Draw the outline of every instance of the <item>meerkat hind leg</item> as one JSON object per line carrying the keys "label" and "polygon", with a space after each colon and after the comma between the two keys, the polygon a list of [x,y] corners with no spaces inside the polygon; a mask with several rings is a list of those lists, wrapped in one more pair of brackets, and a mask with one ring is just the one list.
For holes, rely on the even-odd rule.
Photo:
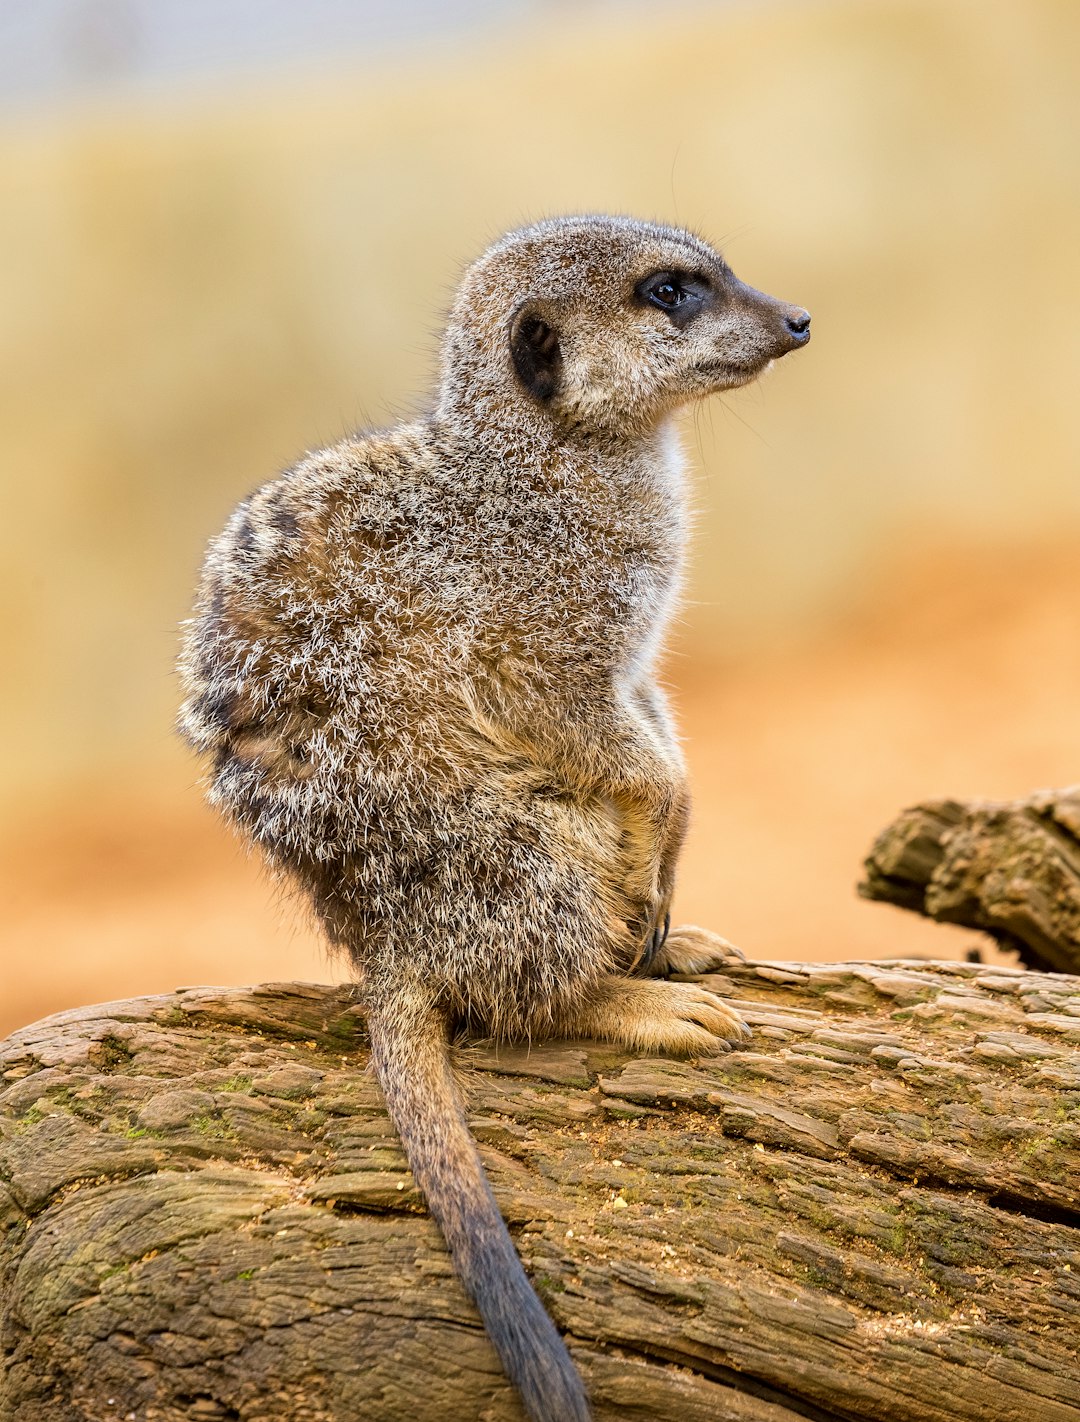
{"label": "meerkat hind leg", "polygon": [[613,976],[605,979],[591,1001],[561,1027],[567,1035],[579,1035],[616,1041],[638,1050],[667,1052],[684,1056],[700,1056],[721,1053],[750,1035],[750,1030],[736,1010],[715,994],[696,984],[671,983],[648,978],[626,978]]}
{"label": "meerkat hind leg", "polygon": [[721,968],[727,959],[734,957],[744,960],[745,956],[740,949],[721,936],[708,930],[691,925],[684,925],[670,930],[657,952],[650,958],[648,971],[651,976],[663,977],[672,974],[695,976],[706,974]]}

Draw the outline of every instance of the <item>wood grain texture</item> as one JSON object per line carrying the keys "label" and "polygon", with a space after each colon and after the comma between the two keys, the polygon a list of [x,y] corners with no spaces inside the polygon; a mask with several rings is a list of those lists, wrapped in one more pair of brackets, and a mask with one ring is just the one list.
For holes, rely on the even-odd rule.
{"label": "wood grain texture", "polygon": [[933,800],[904,811],[877,839],[865,864],[866,878],[859,888],[863,896],[916,911],[936,920],[983,930],[1017,953],[1028,966],[1062,972],[1080,973],[1080,785],[1057,791],[1042,791],[1012,802]]}
{"label": "wood grain texture", "polygon": [[[795,1422],[1080,1422],[1080,979],[957,963],[807,965],[748,962],[708,981],[739,1002],[756,1033],[746,1048],[700,1064],[636,1057],[595,1042],[559,1042],[524,1050],[465,1044],[460,1053],[475,1133],[527,1267],[586,1378],[600,1422]],[[363,1020],[347,989],[287,983],[245,990],[201,989],[65,1013],[14,1034],[0,1049],[0,1298],[3,1306],[0,1417],[6,1422],[151,1422],[284,1419],[288,1422],[511,1422],[522,1414],[416,1194],[367,1065]]]}

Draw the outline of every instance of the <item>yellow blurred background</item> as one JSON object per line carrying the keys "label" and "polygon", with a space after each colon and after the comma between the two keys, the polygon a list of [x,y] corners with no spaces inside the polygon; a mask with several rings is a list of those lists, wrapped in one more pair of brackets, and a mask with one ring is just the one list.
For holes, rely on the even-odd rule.
{"label": "yellow blurred background", "polygon": [[971,936],[859,901],[853,889],[871,839],[903,804],[940,794],[1005,796],[1080,779],[1080,9],[1073,0],[748,0],[734,5],[535,5],[371,47],[336,44],[331,16],[319,56],[146,83],[60,90],[0,109],[0,603],[3,613],[0,1031],[62,1007],[192,983],[342,976],[308,926],[200,802],[197,769],[173,736],[175,645],[205,543],[238,498],[304,450],[417,409],[430,385],[435,335],[460,268],[503,229],[547,213],[612,210],[687,224],[721,244],[740,277],[813,311],[815,342],[752,389],[699,408],[684,424],[700,510],[689,599],[669,664],[697,798],[678,899],[682,918],[709,923],[758,957],[962,956]]}

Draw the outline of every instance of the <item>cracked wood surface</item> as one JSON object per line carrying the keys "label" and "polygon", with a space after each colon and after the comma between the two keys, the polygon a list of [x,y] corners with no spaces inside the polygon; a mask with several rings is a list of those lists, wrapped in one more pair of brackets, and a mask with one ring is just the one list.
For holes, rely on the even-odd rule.
{"label": "cracked wood surface", "polygon": [[[638,1057],[592,1041],[498,1050],[476,1043],[460,1051],[473,1124],[497,1195],[532,1278],[567,1339],[593,1396],[598,1422],[796,1422],[1080,1422],[1080,979],[963,964],[903,963],[808,965],[746,962],[708,981],[740,1003],[756,1034],[745,1048],[699,1064]],[[0,1279],[3,1422],[146,1422],[235,1419],[245,1422],[521,1422],[518,1406],[414,1189],[367,1064],[363,1020],[347,989],[287,983],[246,990],[201,989],[64,1013],[15,1034],[0,1047]]]}
{"label": "cracked wood surface", "polygon": [[859,886],[862,896],[919,912],[933,919],[986,931],[1032,967],[1080,974],[1080,785],[1068,789],[1043,791],[1009,802],[943,800],[923,803],[905,811],[878,836],[865,863],[866,881]]}

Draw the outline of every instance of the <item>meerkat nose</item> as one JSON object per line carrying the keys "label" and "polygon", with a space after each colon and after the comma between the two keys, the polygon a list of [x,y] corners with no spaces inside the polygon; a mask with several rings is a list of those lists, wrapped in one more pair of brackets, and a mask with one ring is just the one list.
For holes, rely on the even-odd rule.
{"label": "meerkat nose", "polygon": [[793,342],[798,345],[804,345],[810,338],[810,329],[811,317],[809,312],[800,308],[793,308],[785,318],[785,325]]}

